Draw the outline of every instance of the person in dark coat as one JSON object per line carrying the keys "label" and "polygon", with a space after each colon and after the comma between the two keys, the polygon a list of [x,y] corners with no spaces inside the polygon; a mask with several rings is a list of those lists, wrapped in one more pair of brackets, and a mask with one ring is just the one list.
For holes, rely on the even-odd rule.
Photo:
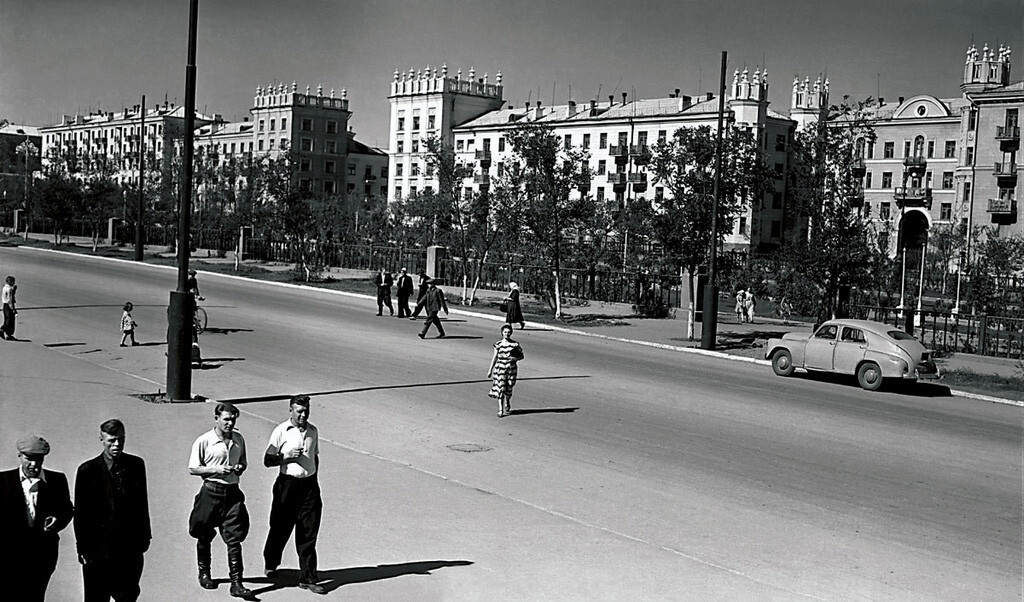
{"label": "person in dark coat", "polygon": [[411,317],[411,311],[409,305],[409,299],[414,291],[414,286],[412,277],[408,275],[406,268],[402,268],[398,277],[397,282],[398,318]]}
{"label": "person in dark coat", "polygon": [[393,276],[382,267],[374,280],[377,292],[377,307],[378,309],[377,316],[381,316],[383,307],[387,306],[391,315],[394,315],[394,310],[391,298],[391,289],[393,285]]}
{"label": "person in dark coat", "polygon": [[437,287],[434,281],[430,279],[428,289],[424,297],[422,304],[427,313],[427,318],[422,330],[417,334],[421,339],[425,338],[427,332],[432,323],[435,325],[439,333],[438,338],[444,338],[446,335],[438,315],[442,308],[447,316],[449,312],[443,291]]}
{"label": "person in dark coat", "polygon": [[18,441],[20,468],[0,472],[0,527],[4,535],[6,560],[0,563],[0,581],[7,592],[19,592],[15,596],[18,601],[42,602],[51,576],[56,567],[59,547],[59,532],[71,522],[74,511],[66,477],[63,473],[42,469],[43,462],[50,449],[49,443],[39,436],[31,435]]}
{"label": "person in dark coat", "polygon": [[101,601],[134,601],[139,598],[144,559],[152,538],[145,463],[142,458],[124,452],[126,430],[123,423],[116,418],[100,424],[100,438],[103,448],[102,454],[79,465],[75,482],[75,510],[74,525],[79,561],[82,567],[86,602]]}
{"label": "person in dark coat", "polygon": [[429,287],[430,278],[426,275],[425,271],[421,269],[418,274],[419,278],[418,285],[417,304],[410,318],[411,319],[419,318],[418,317],[423,308],[423,301]]}
{"label": "person in dark coat", "polygon": [[517,283],[513,281],[509,283],[510,291],[505,301],[507,306],[506,313],[506,323],[511,324],[519,324],[521,329],[525,328],[525,323],[520,301],[520,292]]}

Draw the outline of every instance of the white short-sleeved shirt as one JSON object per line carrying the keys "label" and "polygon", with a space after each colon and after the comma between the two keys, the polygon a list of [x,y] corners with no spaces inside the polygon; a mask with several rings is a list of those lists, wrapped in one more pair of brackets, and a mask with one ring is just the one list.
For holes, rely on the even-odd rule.
{"label": "white short-sleeved shirt", "polygon": [[[232,439],[221,439],[217,434],[216,429],[212,429],[197,438],[193,444],[189,462],[189,469],[202,467],[221,466],[247,465],[247,461],[244,438],[238,430],[233,431]],[[206,476],[205,480],[236,486],[239,482],[239,475],[232,472],[224,475]]]}
{"label": "white short-sleeved shirt", "polygon": [[301,447],[305,450],[295,461],[280,465],[280,473],[289,476],[300,478],[305,478],[316,474],[316,458],[318,454],[318,430],[312,423],[308,423],[304,431],[292,424],[291,419],[278,425],[271,434],[266,453],[273,456]]}

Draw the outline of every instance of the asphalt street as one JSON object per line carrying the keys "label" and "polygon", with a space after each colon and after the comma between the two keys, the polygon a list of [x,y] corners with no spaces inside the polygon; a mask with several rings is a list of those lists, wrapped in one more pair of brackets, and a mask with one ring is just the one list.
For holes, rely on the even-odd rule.
{"label": "asphalt street", "polygon": [[[300,392],[314,396],[311,417],[323,436],[321,480],[327,506],[318,550],[331,595],[363,600],[511,600],[852,599],[905,600],[1020,599],[1022,588],[1022,408],[896,393],[881,395],[820,378],[778,379],[765,366],[564,334],[536,327],[514,333],[526,350],[510,418],[500,419],[485,376],[500,323],[454,312],[445,323],[447,339],[416,338],[421,322],[375,316],[375,303],[364,297],[200,274],[210,328],[201,338],[205,368],[194,371],[193,394],[240,404],[252,465],[241,481],[253,516],[253,531],[244,547],[250,584],[266,600],[308,599],[311,594],[265,581],[260,558],[274,474],[259,463],[272,426],[287,418],[287,396]],[[155,539],[143,580],[144,600],[213,599],[227,597],[226,584],[212,594],[196,586],[193,547],[184,527],[199,480],[186,474],[190,441],[213,424],[209,404],[147,404],[130,396],[164,388],[167,298],[176,278],[173,269],[17,248],[0,250],[2,271],[18,276],[19,342],[0,342],[0,447],[15,466],[14,442],[25,428],[42,433],[55,447],[46,466],[73,475],[77,464],[98,453],[97,425],[115,415],[128,425],[128,450],[148,460]],[[68,529],[51,589],[53,600],[81,599],[81,579]],[[118,348],[120,307],[133,301],[141,347]],[[214,576],[225,577],[223,546],[215,547]]]}

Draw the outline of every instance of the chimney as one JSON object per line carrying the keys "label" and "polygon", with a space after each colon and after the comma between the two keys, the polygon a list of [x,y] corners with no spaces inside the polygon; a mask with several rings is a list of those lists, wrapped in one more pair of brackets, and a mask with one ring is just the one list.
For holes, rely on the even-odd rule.
{"label": "chimney", "polygon": [[569,99],[568,104],[568,116],[571,117],[576,113],[576,108],[577,106],[575,101]]}
{"label": "chimney", "polygon": [[706,95],[706,100],[709,101],[713,99],[714,97],[713,93],[711,92],[707,92]]}
{"label": "chimney", "polygon": [[678,97],[680,94],[681,90],[678,88],[677,87],[674,91],[674,97]]}
{"label": "chimney", "polygon": [[898,104],[902,105],[901,104],[904,102],[904,98],[906,97],[900,96],[898,98]]}
{"label": "chimney", "polygon": [[530,109],[531,103],[530,101],[526,101],[525,104],[525,108],[528,112]]}
{"label": "chimney", "polygon": [[682,95],[678,97],[680,98],[679,109],[681,111],[688,109],[692,104],[692,98],[686,95]]}
{"label": "chimney", "polygon": [[609,107],[615,106],[614,105],[614,95],[610,95],[608,96],[609,102]]}
{"label": "chimney", "polygon": [[878,105],[879,107],[884,106],[885,102],[883,97],[879,97],[878,100]]}
{"label": "chimney", "polygon": [[249,116],[243,116],[243,123],[247,123],[249,120]]}
{"label": "chimney", "polygon": [[595,111],[597,106],[597,100],[595,99],[591,99],[590,102],[590,108],[591,112]]}
{"label": "chimney", "polygon": [[626,92],[622,92],[622,101],[623,107],[626,103],[627,98],[627,94]]}

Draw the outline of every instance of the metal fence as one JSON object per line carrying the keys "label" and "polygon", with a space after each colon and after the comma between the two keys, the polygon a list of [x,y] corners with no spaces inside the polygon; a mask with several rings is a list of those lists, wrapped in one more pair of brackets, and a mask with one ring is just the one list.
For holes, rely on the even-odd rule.
{"label": "metal fence", "polygon": [[[405,267],[412,273],[425,268],[426,251],[422,249],[379,245],[338,245],[331,243],[306,242],[305,247],[307,260],[314,257],[321,260],[324,266],[376,271],[382,267],[393,272]],[[284,263],[297,263],[302,255],[301,243],[293,241],[269,241],[264,239],[254,238],[246,242],[245,258]]]}
{"label": "metal fence", "polygon": [[1024,319],[998,316],[955,314],[949,312],[909,310],[905,312],[892,307],[853,305],[851,309],[851,317],[886,323],[907,331],[907,319],[914,320],[913,333],[925,346],[940,352],[956,352],[1014,359],[1024,359]]}

